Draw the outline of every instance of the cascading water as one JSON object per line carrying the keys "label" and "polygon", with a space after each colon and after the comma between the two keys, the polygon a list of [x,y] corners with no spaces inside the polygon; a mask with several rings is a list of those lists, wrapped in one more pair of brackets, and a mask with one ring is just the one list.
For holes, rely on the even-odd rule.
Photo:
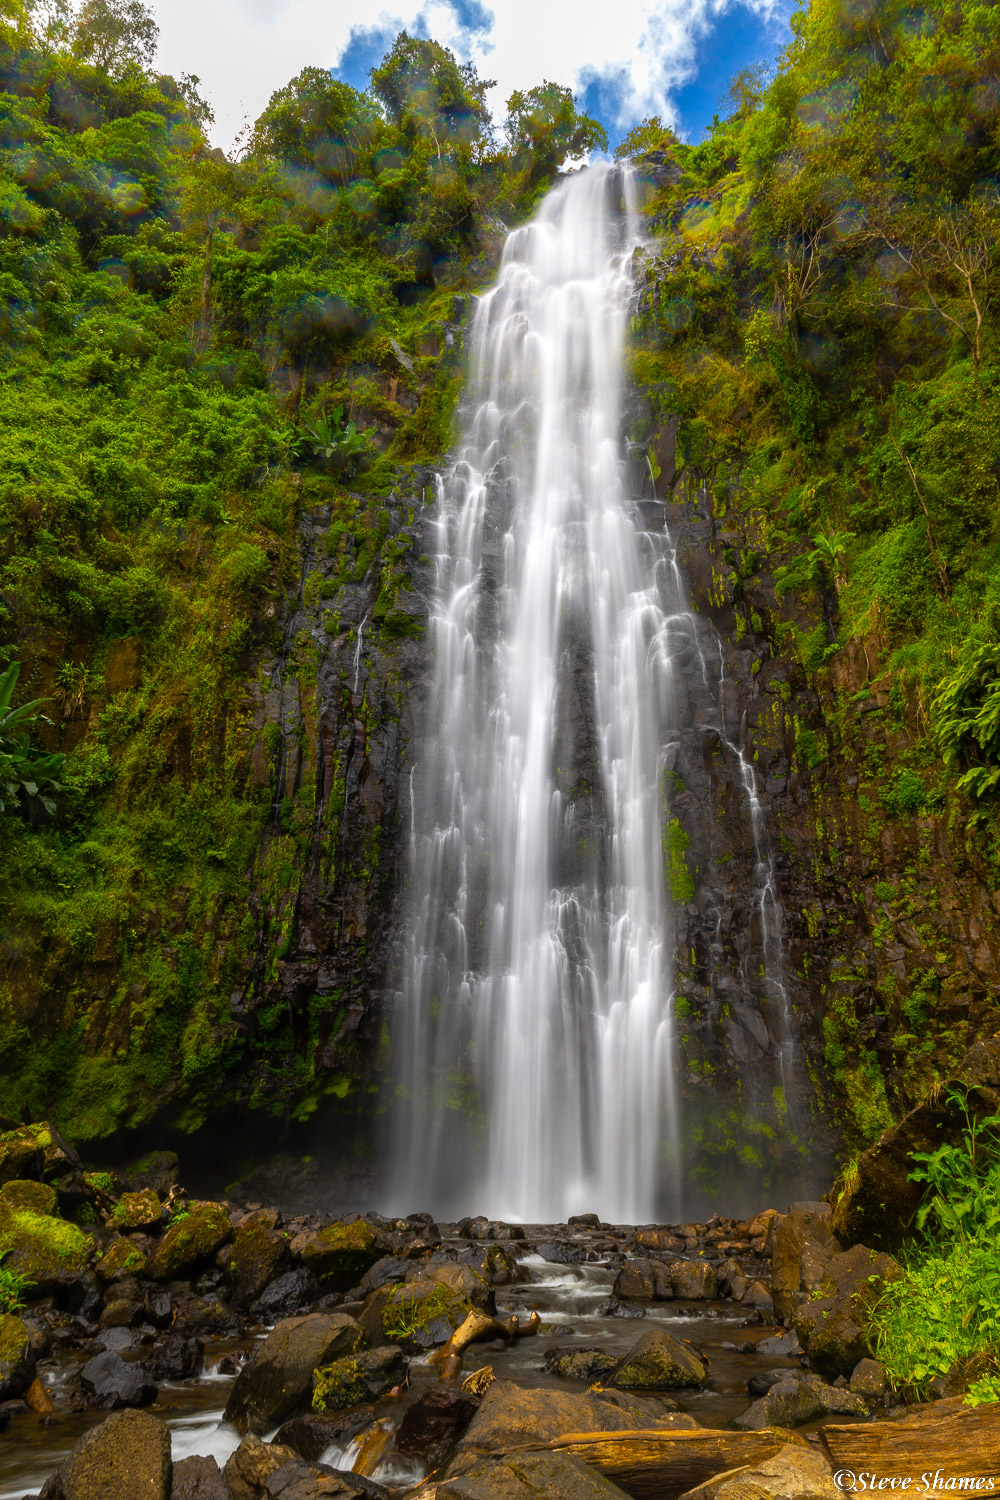
{"label": "cascading water", "polygon": [[510,1219],[557,1220],[587,1208],[622,1223],[679,1210],[679,1134],[673,1006],[674,906],[666,884],[671,852],[660,817],[670,748],[690,707],[683,674],[707,667],[668,536],[637,528],[628,502],[621,440],[623,351],[637,229],[628,172],[602,164],[567,178],[549,194],[532,223],[509,234],[496,287],[480,299],[471,331],[471,361],[463,447],[438,493],[436,606],[431,623],[435,668],[427,737],[413,779],[412,869],[407,943],[393,1023],[396,1096],[389,1195],[395,1210],[429,1206],[441,1216],[481,1209]]}

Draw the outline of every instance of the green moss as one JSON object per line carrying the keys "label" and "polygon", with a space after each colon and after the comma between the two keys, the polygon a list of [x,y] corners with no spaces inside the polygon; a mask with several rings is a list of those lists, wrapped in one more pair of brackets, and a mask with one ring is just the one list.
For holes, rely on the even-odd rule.
{"label": "green moss", "polygon": [[687,854],[690,844],[690,837],[676,818],[669,818],[663,836],[666,876],[668,888],[674,901],[679,904],[686,904],[692,901],[695,893],[695,881],[688,864]]}
{"label": "green moss", "polygon": [[317,1369],[314,1373],[314,1382],[312,1400],[312,1409],[317,1412],[338,1411],[363,1403],[367,1398],[367,1386],[364,1372],[355,1358],[341,1359],[330,1366]]}

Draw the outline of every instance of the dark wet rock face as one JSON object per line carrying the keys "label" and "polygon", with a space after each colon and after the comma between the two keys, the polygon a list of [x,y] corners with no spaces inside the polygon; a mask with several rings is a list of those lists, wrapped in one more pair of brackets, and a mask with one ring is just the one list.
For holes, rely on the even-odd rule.
{"label": "dark wet rock face", "polygon": [[157,1388],[145,1366],[139,1363],[128,1363],[116,1352],[108,1350],[87,1361],[80,1373],[81,1383],[94,1405],[109,1409],[147,1406],[156,1399]]}
{"label": "dark wet rock face", "polygon": [[352,1318],[339,1314],[330,1314],[288,1319],[278,1324],[256,1349],[237,1379],[226,1406],[225,1419],[241,1431],[262,1432],[277,1425],[308,1406],[313,1384],[313,1372],[342,1352],[355,1350],[360,1340],[360,1329]]}
{"label": "dark wet rock face", "polygon": [[480,1406],[480,1398],[446,1384],[430,1390],[409,1407],[395,1436],[395,1449],[402,1454],[423,1459],[429,1469],[436,1469],[443,1462],[467,1428]]}

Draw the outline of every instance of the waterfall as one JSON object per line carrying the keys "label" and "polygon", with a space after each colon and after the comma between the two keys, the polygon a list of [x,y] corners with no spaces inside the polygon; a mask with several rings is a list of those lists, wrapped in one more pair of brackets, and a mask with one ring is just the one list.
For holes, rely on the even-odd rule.
{"label": "waterfall", "polygon": [[602,164],[566,178],[547,195],[533,221],[509,234],[496,285],[479,300],[471,330],[470,370],[458,462],[438,486],[436,603],[430,625],[434,664],[427,735],[413,777],[412,865],[406,947],[392,1020],[394,1075],[390,1196],[394,1211],[427,1206],[440,1216],[479,1211],[526,1221],[558,1220],[587,1209],[618,1222],[638,1222],[679,1210],[679,1134],[673,1006],[674,902],[690,896],[670,889],[672,850],[660,806],[669,800],[669,755],[688,705],[684,672],[707,678],[706,662],[668,535],[638,526],[627,492],[621,439],[623,356],[637,226],[628,171]]}

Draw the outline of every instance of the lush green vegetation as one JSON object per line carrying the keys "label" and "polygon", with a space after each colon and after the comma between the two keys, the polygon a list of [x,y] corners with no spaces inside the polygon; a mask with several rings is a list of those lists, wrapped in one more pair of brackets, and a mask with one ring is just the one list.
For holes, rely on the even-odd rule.
{"label": "lush green vegetation", "polygon": [[696,148],[674,143],[656,120],[633,131],[635,149],[665,152],[677,182],[655,192],[648,210],[660,231],[636,328],[635,374],[683,417],[682,446],[690,470],[710,486],[719,514],[738,506],[772,555],[785,556],[777,591],[814,604],[820,624],[800,649],[810,671],[822,666],[838,643],[862,637],[917,703],[924,726],[990,820],[1000,771],[1000,521],[1000,385],[997,374],[996,244],[1000,226],[1000,106],[993,82],[1000,53],[1000,13],[995,6],[931,3],[917,12],[896,0],[858,7],[817,0],[793,17],[793,40],[772,77],[751,69],[733,81],[729,113]]}
{"label": "lush green vegetation", "polygon": [[997,1253],[1000,1237],[1000,1117],[978,1120],[966,1113],[967,1124],[960,1146],[943,1145],[933,1153],[918,1154],[912,1179],[926,1184],[926,1197],[916,1219],[920,1237],[904,1257],[904,1278],[889,1284],[874,1314],[877,1353],[895,1387],[909,1387],[925,1396],[933,1383],[950,1376],[968,1390],[971,1403],[1000,1400],[1000,1264]]}
{"label": "lush green vegetation", "polygon": [[570,93],[549,84],[512,100],[506,139],[497,141],[483,98],[487,85],[440,46],[401,35],[363,94],[312,68],[277,92],[233,161],[206,143],[210,110],[193,79],[155,71],[156,24],[136,0],[5,0],[0,7],[0,608],[0,944],[0,1093],[6,1113],[55,1109],[72,1135],[89,1139],[148,1118],[180,1079],[196,1124],[249,1047],[267,1046],[268,1010],[252,1036],[232,1020],[230,994],[247,986],[260,942],[247,899],[255,881],[288,885],[301,840],[282,803],[277,852],[255,869],[276,794],[277,734],[251,722],[258,661],[281,648],[284,615],[299,586],[298,521],[305,506],[334,506],[331,546],[345,552],[345,578],[376,565],[383,584],[370,629],[402,639],[414,624],[396,605],[399,550],[363,497],[383,497],[446,447],[458,381],[457,361],[443,357],[455,294],[483,284],[498,217],[527,213],[566,153],[602,141],[600,128],[576,112]]}

